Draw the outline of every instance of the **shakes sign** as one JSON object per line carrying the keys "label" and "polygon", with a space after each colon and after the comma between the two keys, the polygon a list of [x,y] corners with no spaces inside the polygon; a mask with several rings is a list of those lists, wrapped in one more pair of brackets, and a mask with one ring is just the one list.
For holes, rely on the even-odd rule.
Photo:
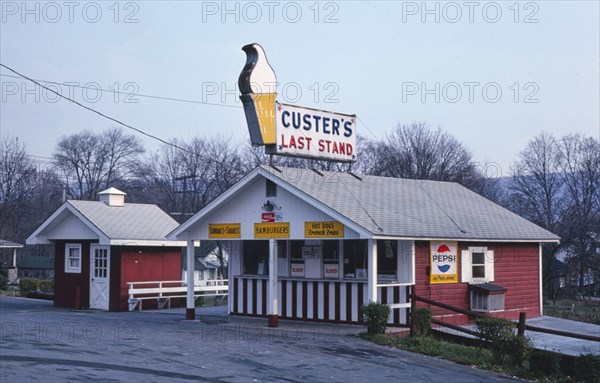
{"label": "shakes sign", "polygon": [[276,121],[276,145],[266,145],[266,153],[298,157],[325,159],[344,162],[354,162],[356,158],[356,116],[331,112],[288,104],[276,103],[275,117]]}

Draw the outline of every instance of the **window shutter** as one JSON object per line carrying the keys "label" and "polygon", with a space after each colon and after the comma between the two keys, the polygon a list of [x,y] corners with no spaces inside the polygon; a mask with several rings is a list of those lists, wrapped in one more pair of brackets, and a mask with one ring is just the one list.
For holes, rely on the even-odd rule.
{"label": "window shutter", "polygon": [[485,264],[485,274],[487,282],[493,282],[494,280],[494,251],[492,250],[488,250],[486,251]]}
{"label": "window shutter", "polygon": [[470,252],[467,250],[463,250],[461,253],[461,273],[462,277],[461,281],[467,283],[471,281],[471,265]]}

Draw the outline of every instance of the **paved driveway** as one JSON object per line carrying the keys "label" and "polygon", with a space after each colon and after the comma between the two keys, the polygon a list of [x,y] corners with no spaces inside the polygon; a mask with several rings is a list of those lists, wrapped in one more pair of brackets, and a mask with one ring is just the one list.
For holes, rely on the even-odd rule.
{"label": "paved driveway", "polygon": [[[134,312],[116,313],[54,309],[49,302],[0,296],[0,382],[60,381],[113,382],[121,381],[132,382],[198,381],[203,382],[367,382],[401,381],[408,382],[513,382],[517,380],[438,359],[375,345],[347,334],[359,330],[354,326],[338,326],[284,322],[281,328],[274,330],[265,327],[265,319],[233,318],[226,324],[209,324],[198,321],[184,321],[182,314],[173,315],[162,312]],[[207,314],[200,309],[197,314]]]}

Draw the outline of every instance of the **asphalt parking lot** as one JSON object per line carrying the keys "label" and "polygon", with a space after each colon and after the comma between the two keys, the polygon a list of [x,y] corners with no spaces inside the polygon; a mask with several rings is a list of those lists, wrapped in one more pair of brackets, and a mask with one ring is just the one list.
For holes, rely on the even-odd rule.
{"label": "asphalt parking lot", "polygon": [[[264,319],[232,317],[228,323],[219,323],[219,317],[207,316],[210,323],[199,321],[185,321],[183,315],[161,312],[125,312],[77,311],[52,307],[52,302],[0,296],[0,382],[65,382],[163,382],[167,381],[232,382],[377,382],[394,381],[417,382],[515,382],[519,380],[429,357],[376,345],[362,340],[351,334],[362,330],[354,326],[340,326],[282,321],[282,327],[269,330]],[[212,313],[198,308],[197,315]]]}

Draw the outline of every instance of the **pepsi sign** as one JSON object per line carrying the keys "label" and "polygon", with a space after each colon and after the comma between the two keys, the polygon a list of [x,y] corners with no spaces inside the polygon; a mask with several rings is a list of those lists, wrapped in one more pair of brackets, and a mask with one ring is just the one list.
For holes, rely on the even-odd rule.
{"label": "pepsi sign", "polygon": [[457,242],[430,242],[430,283],[434,284],[443,283],[458,283],[457,260]]}

